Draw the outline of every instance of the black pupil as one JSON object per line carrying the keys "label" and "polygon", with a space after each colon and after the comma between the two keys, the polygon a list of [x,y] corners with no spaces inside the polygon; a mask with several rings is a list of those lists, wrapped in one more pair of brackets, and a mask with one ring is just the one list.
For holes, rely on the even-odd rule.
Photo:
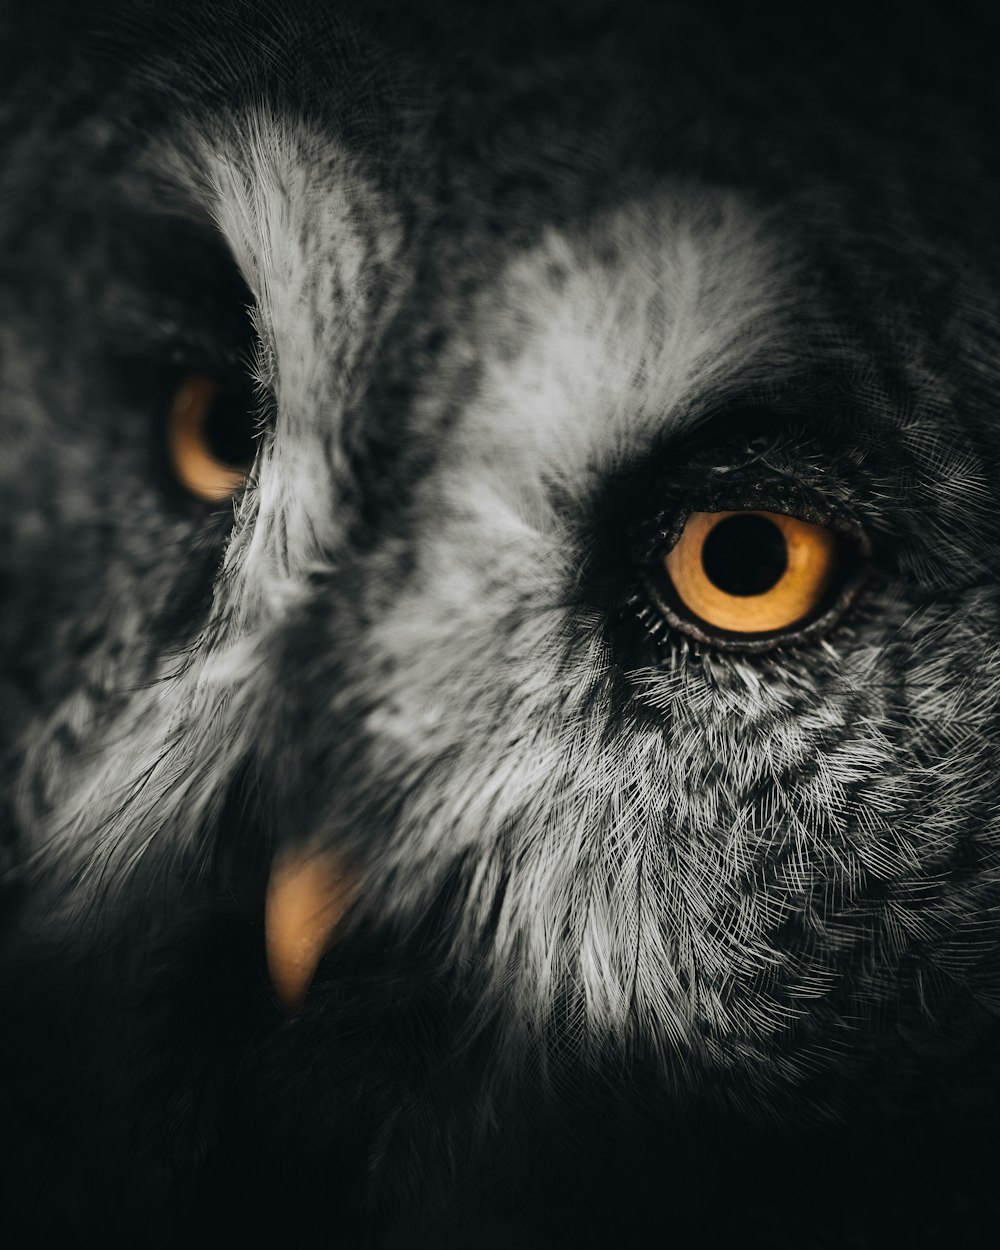
{"label": "black pupil", "polygon": [[786,571],[788,559],[786,543],[782,532],[773,522],[755,515],[727,517],[717,524],[704,541],[702,549],[702,563],[705,574],[718,589],[735,596],[750,596],[764,593],[776,585]]}
{"label": "black pupil", "polygon": [[255,455],[253,401],[248,393],[237,388],[219,390],[212,398],[204,420],[203,435],[209,451],[221,463],[243,469],[251,464]]}

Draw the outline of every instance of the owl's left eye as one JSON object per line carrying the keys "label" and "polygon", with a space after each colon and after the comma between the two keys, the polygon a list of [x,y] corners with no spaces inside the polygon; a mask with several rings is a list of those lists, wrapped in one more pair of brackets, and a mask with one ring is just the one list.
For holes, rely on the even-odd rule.
{"label": "owl's left eye", "polygon": [[179,484],[191,495],[204,502],[219,503],[234,496],[244,485],[255,455],[254,421],[246,392],[240,388],[227,389],[206,373],[192,372],[183,376],[173,391],[167,416],[167,445],[172,471]]}
{"label": "owl's left eye", "polygon": [[738,648],[766,646],[796,634],[843,603],[856,585],[859,561],[855,546],[837,530],[781,513],[750,509],[691,513],[673,547],[663,556],[662,571],[667,575],[662,607],[673,626],[698,638]]}

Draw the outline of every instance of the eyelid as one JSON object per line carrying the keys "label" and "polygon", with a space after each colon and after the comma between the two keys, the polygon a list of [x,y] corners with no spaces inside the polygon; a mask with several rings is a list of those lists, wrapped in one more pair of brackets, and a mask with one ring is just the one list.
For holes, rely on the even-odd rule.
{"label": "eyelid", "polygon": [[152,354],[178,368],[188,369],[239,371],[253,341],[253,329],[246,302],[239,303],[235,309],[223,304],[220,308],[193,308],[188,300],[171,296],[145,296],[141,299],[127,297],[108,314],[107,337],[117,356],[148,358]]}

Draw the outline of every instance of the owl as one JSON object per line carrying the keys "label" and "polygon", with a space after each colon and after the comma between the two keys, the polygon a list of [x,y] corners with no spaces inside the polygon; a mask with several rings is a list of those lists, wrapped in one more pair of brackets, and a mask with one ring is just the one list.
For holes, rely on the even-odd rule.
{"label": "owl", "polygon": [[974,4],[799,8],[671,1],[132,0],[83,6],[39,0],[0,12],[0,988],[0,1223],[11,1246],[372,1248],[873,1247],[990,1245],[997,1226],[995,1123],[1000,965],[1000,187],[995,18]]}

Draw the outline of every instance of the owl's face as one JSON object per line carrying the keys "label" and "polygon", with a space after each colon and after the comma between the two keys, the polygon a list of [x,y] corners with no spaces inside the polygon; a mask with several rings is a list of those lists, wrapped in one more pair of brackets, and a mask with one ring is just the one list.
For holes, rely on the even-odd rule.
{"label": "owl's face", "polygon": [[[997,1005],[998,591],[996,186],[953,192],[979,172],[975,157],[898,139],[902,104],[869,115],[830,66],[777,73],[794,104],[771,105],[737,75],[731,101],[662,66],[679,55],[655,19],[594,59],[549,32],[524,41],[517,73],[462,31],[301,11],[285,24],[257,12],[251,34],[197,20],[145,39],[116,28],[77,49],[78,79],[16,94],[4,135],[3,552],[16,950],[33,964],[92,975],[116,1004],[155,979],[178,950],[214,985],[210,1017],[229,1037],[289,1030],[266,988],[264,915],[276,866],[312,856],[336,869],[348,901],[295,1025],[313,1030],[310,1075],[341,1062],[343,987],[392,974],[409,994],[428,977],[447,986],[455,1026],[441,1045],[486,1032],[501,1063],[650,1071],[672,1095],[706,1090],[763,1105],[888,1060],[902,1072],[976,1044]],[[201,991],[187,973],[165,980],[160,1007],[181,1018]],[[109,41],[128,79],[105,82]],[[652,47],[650,72],[627,69]]]}

